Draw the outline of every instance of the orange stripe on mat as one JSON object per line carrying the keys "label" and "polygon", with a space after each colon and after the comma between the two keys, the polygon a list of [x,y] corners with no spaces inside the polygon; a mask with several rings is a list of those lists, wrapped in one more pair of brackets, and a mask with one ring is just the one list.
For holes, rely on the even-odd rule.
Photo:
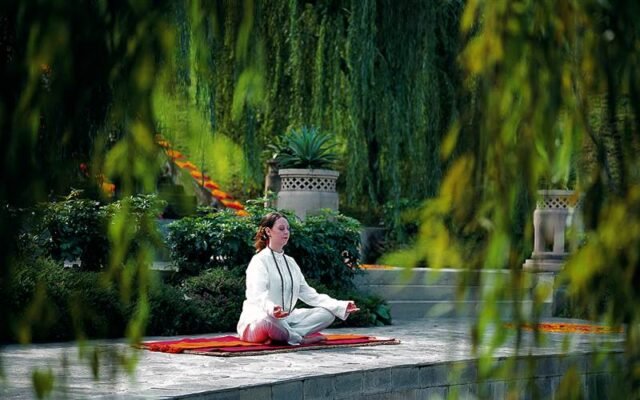
{"label": "orange stripe on mat", "polygon": [[[521,325],[521,329],[526,330],[534,330],[551,333],[588,333],[599,334],[622,333],[624,328],[589,324],[571,323],[539,323],[535,325],[527,323]],[[504,325],[508,328],[515,328],[515,324],[509,323]]]}
{"label": "orange stripe on mat", "polygon": [[[208,349],[206,350],[232,348],[252,348],[265,350],[272,345],[265,345],[261,343],[254,343],[242,341],[234,336],[222,336],[213,338],[189,338],[177,340],[149,342],[142,343],[140,347],[147,350],[171,353],[182,353],[188,350]],[[327,340],[322,342],[328,345],[335,343],[337,345],[346,343],[342,341],[376,341],[377,338],[364,335],[350,334],[325,334]],[[282,346],[272,346],[276,348]]]}

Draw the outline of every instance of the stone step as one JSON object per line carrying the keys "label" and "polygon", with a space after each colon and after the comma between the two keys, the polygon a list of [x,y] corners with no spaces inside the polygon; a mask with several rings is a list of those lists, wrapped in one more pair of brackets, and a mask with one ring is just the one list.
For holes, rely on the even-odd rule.
{"label": "stone step", "polygon": [[409,285],[395,284],[393,285],[371,285],[360,287],[368,293],[377,295],[388,300],[409,300],[450,301],[459,300],[476,301],[481,299],[482,291],[481,287],[476,286],[466,287],[461,298],[458,297],[458,285]]}
{"label": "stone step", "polygon": [[[388,303],[390,307],[392,318],[399,320],[409,320],[439,318],[451,318],[455,317],[460,318],[477,317],[484,306],[484,302],[476,301],[425,301],[403,300],[390,300]],[[499,315],[503,318],[511,318],[514,313],[514,301],[496,301]],[[519,302],[524,318],[532,315],[533,302],[529,300]],[[540,317],[551,317],[552,305],[549,301],[541,304]]]}
{"label": "stone step", "polygon": [[173,263],[169,261],[162,261],[154,260],[150,269],[163,279],[169,278],[178,271],[177,267]]}
{"label": "stone step", "polygon": [[[399,268],[387,268],[366,270],[356,278],[356,285],[360,290],[383,297],[390,306],[393,319],[416,319],[440,317],[476,317],[483,306],[482,293],[490,293],[495,287],[508,287],[511,283],[510,270],[492,270],[472,271],[457,269],[447,269],[437,270],[426,268],[418,268],[411,270]],[[533,303],[531,299],[532,288],[543,285],[548,287],[548,294],[540,308],[543,317],[551,316],[552,308],[552,290],[554,278],[553,273],[525,273],[523,276],[525,281],[522,285],[523,297],[518,303],[504,298],[496,302],[499,315],[508,319],[513,313],[514,304],[519,304],[525,316],[530,315]],[[466,291],[462,298],[457,297],[458,287],[461,282],[465,282]]]}
{"label": "stone step", "polygon": [[356,277],[356,285],[363,285],[405,284],[422,285],[456,285],[462,280],[466,281],[471,287],[480,283],[483,285],[495,286],[499,281],[508,281],[510,278],[510,271],[506,270],[488,270],[474,271],[459,269],[443,269],[421,268],[408,269],[398,268],[390,268],[386,269],[377,269],[365,270]]}
{"label": "stone step", "polygon": [[[379,296],[387,300],[424,300],[457,301],[461,300],[472,301],[477,301],[482,299],[483,289],[479,286],[468,286],[463,289],[463,292],[459,292],[459,287],[450,285],[406,285],[399,284],[395,285],[370,285],[358,287],[366,293]],[[530,300],[532,291],[530,288],[524,288],[522,294],[522,300]],[[484,294],[490,293],[491,287],[486,287]]]}

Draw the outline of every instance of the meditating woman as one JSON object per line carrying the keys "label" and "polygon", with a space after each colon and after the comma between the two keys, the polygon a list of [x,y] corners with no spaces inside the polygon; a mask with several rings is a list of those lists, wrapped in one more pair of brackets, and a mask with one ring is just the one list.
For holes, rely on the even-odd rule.
{"label": "meditating woman", "polygon": [[[246,298],[237,328],[241,340],[256,343],[284,342],[294,345],[314,343],[326,339],[321,335],[312,335],[329,326],[336,317],[345,320],[351,313],[359,310],[353,301],[339,301],[325,294],[320,294],[308,285],[296,261],[285,254],[283,249],[290,237],[289,221],[281,213],[271,212],[261,220],[255,239],[256,254],[252,258],[246,271]],[[298,299],[312,307],[304,309],[295,308]]]}

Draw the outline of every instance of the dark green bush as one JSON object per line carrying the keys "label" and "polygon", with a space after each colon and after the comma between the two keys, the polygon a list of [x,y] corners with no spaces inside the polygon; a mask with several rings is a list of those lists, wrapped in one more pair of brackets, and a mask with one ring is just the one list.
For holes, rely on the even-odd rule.
{"label": "dark green bush", "polygon": [[246,265],[255,252],[253,246],[253,238],[256,228],[251,218],[237,216],[234,212],[220,211],[210,213],[203,216],[189,217],[171,223],[168,227],[167,245],[169,249],[171,259],[178,267],[181,273],[187,275],[196,275],[203,271],[213,268],[227,268],[237,265]]}
{"label": "dark green bush", "polygon": [[242,304],[245,298],[245,277],[242,268],[233,268],[229,271],[217,269],[207,271],[199,276],[187,278],[182,284],[180,288],[188,302],[192,303],[198,311],[199,323],[197,330],[201,332],[231,332],[236,330],[236,325],[242,309]]}
{"label": "dark green bush", "polygon": [[383,205],[383,221],[387,231],[386,238],[388,247],[394,249],[405,246],[412,243],[418,232],[420,220],[420,201],[403,198],[396,202],[388,202]]}
{"label": "dark green bush", "polygon": [[203,327],[204,313],[198,309],[197,304],[187,299],[184,292],[181,288],[158,281],[150,287],[149,297],[150,312],[145,334],[150,335],[171,336],[176,335],[197,333],[206,331]]}
{"label": "dark green bush", "polygon": [[[179,268],[181,272],[187,275],[196,275],[200,272],[212,268],[228,268],[238,265],[246,266],[254,254],[253,239],[259,222],[262,216],[271,210],[262,208],[250,208],[251,217],[239,217],[231,212],[217,212],[197,217],[184,218],[169,225],[168,244],[172,260]],[[317,280],[330,286],[341,287],[350,287],[359,260],[360,228],[359,222],[329,209],[317,215],[310,216],[304,221],[298,221],[292,214],[286,213],[291,229],[291,238],[286,248],[286,253],[295,258],[306,277]]]}
{"label": "dark green bush", "polygon": [[390,325],[392,320],[389,306],[383,298],[373,295],[368,295],[357,292],[352,292],[345,295],[347,299],[354,300],[357,305],[359,306],[360,310],[352,315],[345,321],[336,321],[335,326],[352,326],[356,327],[375,326]]}
{"label": "dark green bush", "polygon": [[99,270],[106,262],[109,246],[107,236],[107,220],[105,210],[100,202],[87,199],[70,199],[64,201],[49,203],[44,210],[44,228],[48,231],[49,237],[46,247],[49,256],[59,261],[80,259],[83,270]]}
{"label": "dark green bush", "polygon": [[120,301],[118,293],[114,288],[103,283],[98,273],[90,272],[78,272],[67,268],[63,268],[53,261],[41,258],[33,261],[21,262],[17,263],[9,286],[8,301],[12,313],[8,317],[14,333],[2,338],[3,341],[29,340],[37,341],[69,340],[78,337],[88,337],[93,338],[122,336],[128,317],[126,308]]}
{"label": "dark green bush", "polygon": [[331,327],[358,327],[375,326],[390,325],[392,321],[389,307],[385,300],[377,296],[364,294],[353,289],[339,289],[328,287],[318,282],[312,280],[308,283],[320,293],[324,293],[334,298],[341,300],[353,300],[360,309],[358,312],[352,314],[344,321],[336,319]]}
{"label": "dark green bush", "polygon": [[[234,331],[241,309],[245,291],[244,272],[249,261],[254,254],[253,237],[262,216],[269,211],[261,207],[249,207],[250,217],[241,217],[229,212],[208,212],[198,217],[186,218],[170,225],[168,245],[173,261],[183,270],[173,286],[160,281],[151,283],[149,297],[150,312],[146,335],[170,335]],[[65,340],[77,337],[117,337],[123,335],[132,312],[133,304],[123,304],[120,294],[113,286],[106,284],[102,273],[64,268],[57,262],[37,256],[35,236],[41,239],[47,234],[35,234],[24,238],[31,246],[24,246],[23,258],[14,274],[8,299],[13,313],[9,316],[14,334],[2,337],[2,341],[15,341],[21,336],[25,341]],[[303,223],[287,212],[292,230],[292,239],[286,252],[297,260],[307,278],[326,285],[337,293],[337,298],[352,298],[364,309],[349,319],[347,326],[372,325],[384,320],[384,306],[380,300],[360,295],[352,291],[351,282],[358,261],[359,225],[357,221],[334,212],[328,211],[320,215],[308,217]],[[144,243],[158,245],[155,217],[157,203],[154,198],[145,196],[127,199],[104,206],[87,200],[74,199],[47,205],[43,211],[47,217],[42,219],[44,228],[32,226],[33,231],[51,232],[47,249],[59,260],[81,258],[84,269],[98,269],[105,264],[110,250],[106,236],[107,220],[124,208],[128,209],[134,247]],[[87,253],[100,252],[92,258]]]}
{"label": "dark green bush", "polygon": [[[44,205],[38,211],[42,216],[42,226],[33,226],[31,232],[24,233],[26,239],[36,242],[46,236],[44,243],[47,255],[58,261],[73,260],[79,259],[81,263],[81,269],[88,271],[97,271],[101,269],[107,264],[110,245],[107,233],[109,223],[115,214],[124,210],[128,212],[128,226],[132,240],[128,251],[134,251],[140,246],[146,243],[156,246],[162,245],[155,223],[156,217],[164,205],[163,201],[159,200],[153,195],[136,195],[106,205],[94,200],[73,198]],[[29,248],[29,244],[22,247]]]}
{"label": "dark green bush", "polygon": [[[160,233],[157,220],[162,210],[166,205],[165,201],[160,199],[155,195],[137,195],[124,198],[123,199],[109,204],[104,207],[108,219],[112,224],[116,216],[126,216],[126,236],[130,239],[127,245],[128,255],[135,254],[142,248],[157,249],[165,246]],[[123,246],[123,243],[119,243],[115,246],[112,242],[112,247]]]}
{"label": "dark green bush", "polygon": [[[7,296],[9,307],[12,311],[7,317],[13,332],[3,332],[1,342],[31,341],[35,342],[69,340],[79,337],[98,338],[123,336],[133,308],[132,302],[124,305],[116,288],[105,284],[101,273],[80,271],[61,267],[54,261],[40,258],[32,262],[19,262],[13,276]],[[176,287],[159,281],[151,282],[149,297],[150,313],[146,331],[146,335],[178,335],[234,331],[241,311],[245,288],[244,265],[226,269],[213,269],[195,277],[189,277]],[[311,279],[311,284],[320,292],[326,293],[338,299],[352,299],[360,306],[361,311],[350,316],[346,322],[336,321],[334,326],[368,326],[390,323],[388,308],[382,299],[343,289],[331,289]]]}
{"label": "dark green bush", "polygon": [[[40,258],[30,262],[19,262],[12,277],[8,298],[9,308],[13,311],[8,317],[12,329],[1,338],[1,342],[30,341],[38,342],[69,340],[81,337],[95,338],[120,337],[124,335],[127,322],[131,316],[131,305],[127,306],[121,302],[118,291],[111,286],[105,284],[100,273],[80,271],[62,267],[54,261]],[[184,294],[180,289],[158,282],[150,291],[150,303],[151,313],[148,331],[154,334],[175,334],[195,332],[194,321],[198,321],[201,315],[190,302],[184,301]]]}
{"label": "dark green bush", "polygon": [[[13,331],[0,338],[2,342],[31,341],[37,342],[69,340],[79,337],[96,338],[121,337],[125,334],[126,325],[132,314],[133,304],[123,304],[115,287],[104,284],[101,273],[80,271],[61,267],[55,262],[47,259],[39,259],[34,263],[18,263],[7,298],[12,313],[8,317]],[[235,327],[241,311],[245,287],[243,270],[236,268],[231,271],[221,270],[208,271],[197,277],[188,278],[178,287],[158,281],[152,282],[149,295],[150,313],[146,331],[146,335],[172,335],[235,331]]]}
{"label": "dark green bush", "polygon": [[303,223],[291,223],[292,232],[290,241],[286,249],[287,253],[295,258],[306,278],[316,280],[332,288],[352,288],[352,279],[358,270],[360,237],[360,225],[358,221],[330,210],[325,210],[320,214],[307,217]]}

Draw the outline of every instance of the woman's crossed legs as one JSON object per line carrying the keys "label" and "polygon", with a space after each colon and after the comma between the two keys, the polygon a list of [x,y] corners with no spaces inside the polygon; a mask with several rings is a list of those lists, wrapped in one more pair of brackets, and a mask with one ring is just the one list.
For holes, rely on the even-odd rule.
{"label": "woman's crossed legs", "polygon": [[247,326],[241,338],[242,340],[255,343],[270,343],[271,341],[286,342],[293,345],[313,343],[319,341],[324,340],[324,336],[305,337],[308,335],[318,332],[327,327],[333,322],[335,318],[333,314],[326,309],[318,307],[319,308],[299,309],[294,309],[288,317],[282,319],[278,319],[268,316],[262,319],[253,322]]}

